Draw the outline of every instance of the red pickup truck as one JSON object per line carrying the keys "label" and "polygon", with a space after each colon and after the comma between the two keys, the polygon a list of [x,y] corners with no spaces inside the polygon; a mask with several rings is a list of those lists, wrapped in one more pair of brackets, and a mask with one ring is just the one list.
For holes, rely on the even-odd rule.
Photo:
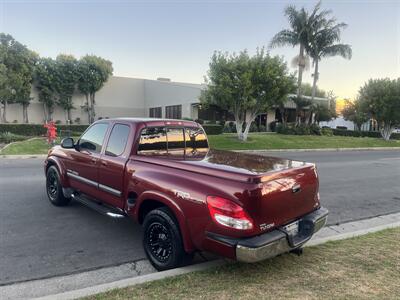
{"label": "red pickup truck", "polygon": [[195,251],[206,251],[243,262],[255,262],[289,251],[299,249],[326,223],[328,211],[320,206],[318,175],[314,164],[285,159],[209,149],[207,137],[201,125],[191,121],[152,119],[119,118],[98,121],[92,124],[75,143],[72,138],[65,138],[60,145],[51,149],[45,162],[46,188],[49,201],[56,206],[65,206],[73,199],[110,217],[131,217],[143,226],[143,244],[146,255],[156,269],[161,270],[173,268],[187,263]]}

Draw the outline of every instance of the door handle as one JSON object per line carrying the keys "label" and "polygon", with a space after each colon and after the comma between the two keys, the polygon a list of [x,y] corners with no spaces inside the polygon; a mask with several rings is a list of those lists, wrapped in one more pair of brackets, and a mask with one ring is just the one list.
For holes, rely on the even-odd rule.
{"label": "door handle", "polygon": [[107,166],[108,165],[106,161],[102,161],[101,163],[103,166]]}
{"label": "door handle", "polygon": [[96,158],[92,158],[91,161],[94,165],[97,161],[97,159]]}

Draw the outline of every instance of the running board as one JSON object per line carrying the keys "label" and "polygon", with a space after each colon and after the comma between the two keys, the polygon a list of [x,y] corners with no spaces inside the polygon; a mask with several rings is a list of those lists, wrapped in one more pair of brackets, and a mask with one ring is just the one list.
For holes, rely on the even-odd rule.
{"label": "running board", "polygon": [[107,205],[100,203],[98,203],[81,194],[73,193],[71,196],[71,198],[80,203],[102,214],[112,218],[123,218],[125,217],[125,213],[120,209],[111,207]]}

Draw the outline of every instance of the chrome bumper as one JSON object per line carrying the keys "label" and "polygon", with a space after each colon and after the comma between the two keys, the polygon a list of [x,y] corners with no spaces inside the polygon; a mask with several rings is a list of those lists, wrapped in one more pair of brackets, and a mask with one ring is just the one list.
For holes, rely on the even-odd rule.
{"label": "chrome bumper", "polygon": [[300,247],[303,245],[318,231],[326,224],[328,216],[328,210],[324,208],[320,208],[298,220],[299,222],[299,231],[296,236],[292,236],[281,227],[265,234],[240,241],[236,247],[236,260],[244,262],[255,262],[267,259]]}

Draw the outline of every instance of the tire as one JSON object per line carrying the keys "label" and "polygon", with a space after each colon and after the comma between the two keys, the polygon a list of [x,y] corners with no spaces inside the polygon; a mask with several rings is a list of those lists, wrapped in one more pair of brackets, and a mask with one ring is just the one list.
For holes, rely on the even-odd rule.
{"label": "tire", "polygon": [[161,207],[151,211],[145,217],[143,224],[143,246],[148,259],[154,267],[159,271],[166,270],[179,267],[190,262],[193,255],[185,252],[178,224],[175,218],[169,209],[165,207]]}
{"label": "tire", "polygon": [[49,200],[53,205],[58,206],[64,206],[68,205],[71,200],[70,198],[66,198],[63,193],[58,169],[54,166],[50,166],[47,171],[46,176],[46,192]]}

